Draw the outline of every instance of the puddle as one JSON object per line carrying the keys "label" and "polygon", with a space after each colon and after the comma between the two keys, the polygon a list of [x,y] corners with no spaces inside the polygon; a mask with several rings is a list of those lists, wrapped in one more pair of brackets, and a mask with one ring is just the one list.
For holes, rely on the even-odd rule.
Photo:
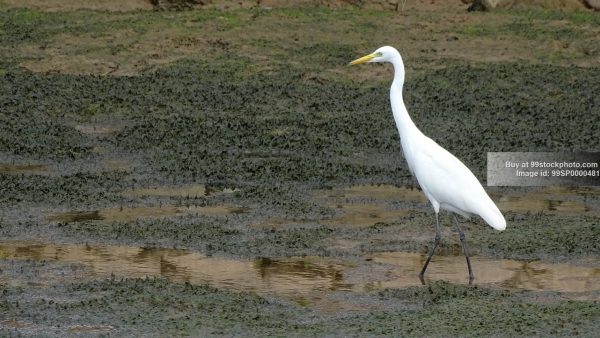
{"label": "puddle", "polygon": [[396,201],[414,201],[427,202],[427,200],[423,193],[417,189],[402,187],[398,187],[390,185],[358,185],[345,188],[336,188],[328,190],[317,190],[314,195],[315,197],[323,199],[323,198],[331,200],[336,198],[353,199],[359,198],[393,202]]}
{"label": "puddle", "polygon": [[[277,259],[260,258],[252,260],[208,257],[196,252],[183,250],[118,246],[103,246],[38,244],[18,242],[0,243],[0,258],[5,259],[20,259],[47,260],[70,263],[84,264],[92,277],[104,277],[112,274],[118,277],[164,277],[175,281],[199,284],[207,283],[216,287],[263,294],[284,296],[312,306],[325,300],[332,291],[363,292],[386,288],[403,288],[421,285],[417,276],[426,255],[401,252],[382,253],[370,256],[368,261],[353,262],[330,258],[312,257]],[[560,263],[556,264],[536,261],[499,260],[476,256],[471,258],[476,275],[475,284],[495,287],[539,291],[555,291],[575,294],[579,298],[583,292],[600,291],[600,268],[579,266]],[[427,272],[427,280],[444,280],[461,284],[467,284],[467,270],[463,256],[435,256]]]}
{"label": "puddle", "polygon": [[111,208],[91,211],[73,211],[54,213],[48,215],[47,220],[52,221],[69,223],[87,221],[95,221],[99,220],[124,222],[133,221],[146,218],[156,218],[194,214],[200,214],[212,216],[222,216],[230,214],[246,213],[250,209],[232,206],[209,206],[199,207],[195,206],[187,207],[178,207],[170,205],[146,207]]}
{"label": "puddle", "polygon": [[319,221],[322,225],[352,227],[365,227],[373,225],[380,222],[387,223],[393,222],[406,216],[412,210],[408,208],[398,209],[396,204],[399,202],[428,202],[422,193],[417,189],[387,185],[358,185],[345,188],[336,188],[328,190],[318,190],[314,192],[314,197],[334,209],[342,213],[340,216],[330,219]]}
{"label": "puddle", "polygon": [[[600,189],[588,187],[547,187],[533,192],[522,194],[512,193],[493,198],[497,201],[498,208],[502,211],[511,211],[524,213],[529,212],[545,212],[553,214],[589,214],[600,215],[600,204],[597,200],[600,195]],[[589,197],[595,200],[595,203],[590,203]]]}
{"label": "puddle", "polygon": [[244,291],[252,291],[264,294],[275,294],[289,296],[306,295],[317,290],[352,290],[352,285],[344,284],[341,265],[326,262],[319,258],[310,258],[283,260],[258,259],[252,260],[242,260],[214,257],[208,257],[192,251],[169,249],[149,249],[136,247],[112,246],[60,245],[21,243],[0,243],[0,251],[2,259],[19,259],[48,260],[89,265],[92,276],[104,277],[113,274],[118,277],[131,277],[160,276],[175,281],[199,284],[208,283],[213,286]]}
{"label": "puddle", "polygon": [[532,199],[528,196],[504,196],[497,203],[499,209],[503,211],[526,212],[540,212],[544,211],[560,213],[584,213],[590,211],[584,202],[570,201],[551,200],[543,199]]}
{"label": "puddle", "polygon": [[377,223],[384,222],[393,222],[409,214],[410,209],[398,210],[389,209],[382,205],[370,204],[336,204],[329,207],[336,209],[342,213],[341,216],[325,219],[315,220],[295,219],[273,218],[265,220],[252,226],[259,229],[280,229],[291,225],[298,224],[317,223],[326,226],[330,226],[352,228],[358,228],[371,226]]}
{"label": "puddle", "polygon": [[15,174],[40,174],[48,172],[48,166],[44,164],[0,164],[0,173]]}
{"label": "puddle", "polygon": [[105,219],[100,214],[98,210],[93,211],[73,211],[60,213],[50,214],[47,218],[47,220],[51,221],[68,222],[66,223],[76,222],[80,222],[94,220],[100,220]]}
{"label": "puddle", "polygon": [[137,196],[135,197],[148,196],[173,197],[199,197],[233,193],[238,191],[238,189],[224,188],[226,189],[219,190],[199,184],[190,185],[177,187],[173,186],[164,186],[148,188],[143,188],[135,189],[125,192],[124,195],[129,196]]}
{"label": "puddle", "polygon": [[344,212],[344,215],[339,217],[318,222],[327,225],[353,227],[366,227],[381,222],[392,222],[401,218],[409,213],[409,209],[399,210],[390,210],[381,205],[369,204],[342,204],[334,206],[334,207]]}
{"label": "puddle", "polygon": [[[563,263],[548,263],[540,261],[523,261],[503,259],[494,259],[472,255],[471,260],[476,277],[475,284],[482,285],[498,286],[504,288],[537,291],[578,292],[596,291],[600,289],[600,268],[579,266]],[[424,263],[426,256],[417,253],[389,252],[371,256],[373,262],[388,264],[392,266],[389,270],[395,278],[385,281],[377,282],[371,285],[380,288],[403,288],[408,286],[415,285],[413,275],[417,274]],[[464,256],[459,255],[455,256],[434,256],[426,273],[426,280],[444,280],[456,283],[465,283],[467,276],[467,268]]]}

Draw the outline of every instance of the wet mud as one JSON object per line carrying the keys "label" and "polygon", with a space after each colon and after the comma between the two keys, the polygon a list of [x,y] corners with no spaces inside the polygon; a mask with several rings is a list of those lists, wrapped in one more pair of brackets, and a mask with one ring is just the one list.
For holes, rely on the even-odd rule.
{"label": "wet mud", "polygon": [[[486,151],[600,151],[597,128],[600,84],[595,16],[542,11],[456,14],[456,20],[427,8],[403,15],[384,10],[332,9],[301,7],[271,9],[104,13],[89,11],[44,11],[0,7],[0,276],[0,335],[49,336],[171,336],[188,335],[325,336],[451,336],[592,336],[599,328],[600,189],[596,187],[486,187],[508,220],[508,230],[498,233],[478,218],[461,220],[473,257],[476,285],[466,286],[466,265],[449,215],[442,214],[442,241],[428,270],[426,287],[415,278],[434,237],[434,212],[407,169],[388,105],[389,67],[374,65],[349,69],[345,64],[372,49],[371,40],[383,41],[389,26],[407,32],[398,39],[408,68],[404,99],[416,126],[462,160],[485,185]],[[316,33],[313,42],[280,28],[281,19],[299,31]]]}
{"label": "wet mud", "polygon": [[91,281],[68,282],[45,288],[34,288],[30,286],[6,287],[0,298],[3,313],[2,332],[8,334],[17,332],[28,335],[64,336],[79,328],[90,328],[114,335],[216,335],[220,336],[241,335],[290,335],[316,336],[333,332],[347,336],[382,335],[411,335],[416,331],[428,335],[462,334],[467,331],[468,336],[507,334],[544,335],[584,335],[594,330],[594,320],[599,316],[597,303],[586,301],[556,301],[539,300],[527,293],[512,293],[477,287],[473,288],[441,282],[434,282],[425,287],[413,287],[372,292],[359,299],[355,298],[350,301],[372,304],[383,303],[391,304],[385,310],[371,309],[367,311],[337,311],[332,315],[291,303],[250,293],[240,293],[203,285],[169,282],[163,279],[99,279]]}

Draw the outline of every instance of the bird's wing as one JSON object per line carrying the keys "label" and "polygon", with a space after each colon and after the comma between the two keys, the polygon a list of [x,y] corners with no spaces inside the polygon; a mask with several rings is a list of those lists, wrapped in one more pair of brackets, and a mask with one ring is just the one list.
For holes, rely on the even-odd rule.
{"label": "bird's wing", "polygon": [[462,162],[449,152],[427,137],[423,137],[414,148],[414,173],[419,183],[430,199],[434,199],[443,208],[455,211],[459,210],[465,213],[479,215],[494,228],[502,228],[504,219],[497,207],[489,197],[475,176]]}

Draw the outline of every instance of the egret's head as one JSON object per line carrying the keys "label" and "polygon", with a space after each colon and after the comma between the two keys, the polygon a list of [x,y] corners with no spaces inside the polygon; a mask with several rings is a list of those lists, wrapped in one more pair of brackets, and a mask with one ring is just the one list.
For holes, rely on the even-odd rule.
{"label": "egret's head", "polygon": [[379,62],[392,62],[392,60],[399,57],[399,52],[394,48],[389,46],[385,46],[378,49],[372,53],[350,62],[350,65],[355,65],[370,62],[368,63]]}

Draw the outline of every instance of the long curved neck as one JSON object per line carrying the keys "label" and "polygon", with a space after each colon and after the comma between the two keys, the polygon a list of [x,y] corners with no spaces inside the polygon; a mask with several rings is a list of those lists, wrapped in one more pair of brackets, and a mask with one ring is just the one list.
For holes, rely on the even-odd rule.
{"label": "long curved neck", "polygon": [[405,76],[404,66],[401,57],[399,56],[391,60],[394,68],[394,78],[390,90],[390,96],[391,106],[396,125],[402,139],[408,136],[410,133],[418,130],[410,117],[403,101],[402,93]]}

